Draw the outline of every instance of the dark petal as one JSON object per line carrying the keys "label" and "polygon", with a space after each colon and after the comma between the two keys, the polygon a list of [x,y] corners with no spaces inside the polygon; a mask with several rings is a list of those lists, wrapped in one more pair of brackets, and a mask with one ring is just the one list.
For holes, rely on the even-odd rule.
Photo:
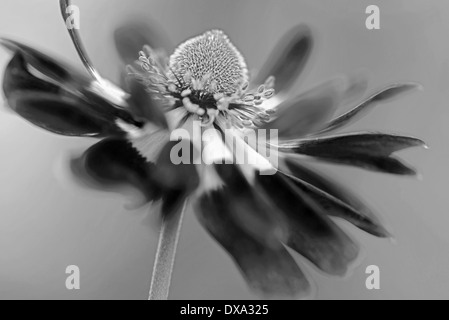
{"label": "dark petal", "polygon": [[300,25],[291,29],[276,45],[268,60],[258,74],[254,82],[256,84],[262,84],[270,76],[275,76],[275,87],[278,93],[289,90],[303,69],[310,55],[313,43],[311,33],[308,27]]}
{"label": "dark petal", "polygon": [[157,101],[151,97],[149,93],[145,89],[141,83],[135,79],[129,78],[128,84],[129,88],[130,97],[128,101],[130,110],[136,117],[153,123],[160,127],[165,128],[169,128],[163,111],[161,107]]}
{"label": "dark petal", "polygon": [[[161,213],[164,218],[172,218],[174,214],[179,213],[188,197],[199,185],[199,178],[197,170],[193,160],[195,150],[190,141],[183,140],[181,141],[169,141],[161,150],[156,162],[156,166],[151,176],[153,181],[158,184],[163,192]],[[189,155],[185,155],[188,161],[177,164],[172,160],[172,151],[177,147],[178,143],[183,144],[183,148],[179,151],[178,157],[182,158],[184,151],[189,152]]]}
{"label": "dark petal", "polygon": [[279,172],[274,175],[258,175],[256,179],[259,184],[276,205],[285,215],[289,229],[287,245],[311,261],[322,270],[330,274],[338,275],[342,275],[346,273],[348,266],[358,256],[358,247],[339,227],[328,218],[325,210],[329,208],[324,207],[322,202],[311,196],[310,192],[304,192],[304,188],[298,188],[291,179]]}
{"label": "dark petal", "polygon": [[[385,237],[389,236],[389,233],[383,227],[381,223],[369,207],[359,199],[357,198],[355,194],[336,182],[320,174],[315,173],[292,159],[286,159],[286,163],[292,174],[294,176],[300,180],[308,183],[322,191],[317,193],[322,195],[323,192],[332,196],[353,208],[353,210],[348,212],[340,210],[329,210],[325,212],[332,216],[336,216],[344,219],[350,222],[356,226],[376,236]],[[313,193],[313,188],[307,188]],[[354,215],[354,210],[358,214]],[[300,184],[298,180],[296,184]],[[327,196],[327,198],[333,199],[332,198]],[[307,187],[304,183],[303,185]]]}
{"label": "dark petal", "polygon": [[269,246],[279,246],[279,240],[285,239],[285,226],[278,210],[261,194],[251,186],[245,177],[235,165],[231,164],[224,164],[222,165],[215,165],[218,175],[224,183],[223,192],[217,195],[222,197],[220,206],[223,213],[230,215],[239,226],[255,239]]}
{"label": "dark petal", "polygon": [[71,98],[50,93],[30,91],[19,91],[10,96],[9,103],[10,108],[27,120],[36,125],[49,131],[60,134],[70,136],[95,136],[118,135],[123,135],[122,130],[116,126],[114,122],[98,113],[82,101],[76,100]]}
{"label": "dark petal", "polygon": [[217,190],[202,195],[199,199],[196,206],[196,211],[199,221],[205,228],[223,247],[232,257],[239,267],[249,285],[252,289],[265,295],[282,295],[295,296],[301,294],[306,294],[310,289],[308,281],[296,263],[284,247],[280,244],[274,248],[254,239],[235,219],[226,209],[231,203],[231,199],[227,200],[223,190]]}
{"label": "dark petal", "polygon": [[39,51],[28,46],[13,40],[2,38],[0,38],[0,44],[15,53],[20,52],[27,64],[33,66],[36,70],[62,86],[68,86],[77,88],[83,86],[89,83],[89,79],[86,75],[62,62],[58,61]]}
{"label": "dark petal", "polygon": [[8,64],[5,70],[3,80],[3,89],[5,96],[8,99],[15,92],[21,90],[34,91],[42,91],[50,93],[57,93],[61,90],[58,86],[42,80],[33,76],[33,75],[29,73],[26,67],[26,63],[21,52],[16,53]]}
{"label": "dark petal", "polygon": [[112,187],[124,185],[130,185],[138,189],[146,196],[148,200],[158,200],[161,196],[161,190],[152,179],[152,173],[156,170],[155,165],[148,162],[144,159],[130,143],[123,139],[109,138],[101,141],[95,144],[91,147],[79,158],[72,161],[72,169],[77,176],[95,182],[103,187]]}
{"label": "dark petal", "polygon": [[[72,68],[62,65],[49,57],[27,46],[12,41],[6,43],[12,46],[11,48],[17,51],[6,68],[3,81],[3,89],[6,97],[11,108],[14,102],[9,100],[12,94],[16,92],[15,99],[22,95],[21,91],[35,91],[38,98],[43,94],[55,94],[52,100],[56,100],[58,95],[62,99],[71,100],[73,105],[81,109],[72,112],[84,114],[86,117],[93,115],[94,117],[109,121],[111,127],[115,127],[115,120],[118,118],[129,124],[140,127],[141,123],[133,119],[130,113],[123,109],[117,108],[101,96],[89,90],[90,82],[86,81],[84,76],[78,76],[76,72]],[[97,119],[91,119],[91,122],[97,122]],[[32,74],[29,70],[34,70]]]}
{"label": "dark petal", "polygon": [[282,139],[293,139],[304,136],[322,128],[328,119],[333,115],[339,104],[342,94],[340,86],[340,82],[338,80],[327,82],[305,93],[301,94],[295,98],[287,100],[279,105],[276,110],[277,118],[262,127],[264,129],[277,129],[279,138]]}
{"label": "dark petal", "polygon": [[359,119],[368,112],[371,108],[375,106],[379,103],[386,102],[391,99],[401,94],[420,87],[416,84],[410,83],[404,83],[402,84],[397,84],[389,86],[385,88],[374,94],[359,104],[354,108],[344,114],[339,116],[331,121],[329,123],[324,129],[317,133],[323,133],[336,130],[341,127],[349,124]]}
{"label": "dark petal", "polygon": [[404,149],[416,146],[425,146],[424,142],[418,139],[410,137],[385,134],[375,133],[355,133],[351,134],[345,134],[320,138],[308,139],[300,140],[296,142],[281,144],[280,151],[294,153],[314,157],[326,161],[342,164],[357,166],[365,169],[395,174],[412,175],[416,173],[413,169],[409,167],[397,159],[391,156],[391,153]]}
{"label": "dark petal", "polygon": [[144,45],[149,45],[152,49],[167,48],[168,41],[166,39],[162,34],[160,28],[159,28],[153,24],[149,26],[148,21],[132,21],[118,28],[114,33],[115,46],[121,58],[125,65],[130,64],[135,61],[138,56],[139,51],[141,51]]}
{"label": "dark petal", "polygon": [[[165,190],[193,190],[199,185],[199,178],[197,170],[193,161],[195,151],[193,146],[190,141],[183,140],[181,141],[169,141],[161,150],[156,162],[157,170],[154,172],[153,177]],[[181,159],[183,157],[182,153],[185,151],[191,153],[184,156],[188,157],[187,161],[176,164],[172,160],[172,152],[178,145],[178,143],[184,144],[183,148],[179,151]]]}

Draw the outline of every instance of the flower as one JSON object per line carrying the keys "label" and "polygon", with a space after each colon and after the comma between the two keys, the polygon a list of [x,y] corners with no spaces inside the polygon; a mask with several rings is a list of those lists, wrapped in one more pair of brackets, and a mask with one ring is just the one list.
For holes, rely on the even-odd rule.
{"label": "flower", "polygon": [[[199,221],[232,257],[251,287],[261,293],[293,296],[309,292],[309,281],[286,248],[291,248],[328,274],[343,275],[358,255],[358,246],[330,217],[338,217],[377,237],[390,236],[372,211],[356,197],[336,182],[309,169],[306,163],[311,160],[354,166],[374,171],[402,175],[416,174],[414,170],[392,155],[401,149],[425,145],[420,139],[389,134],[364,132],[332,134],[338,129],[357,119],[375,105],[417,87],[414,83],[393,84],[373,94],[346,113],[333,117],[337,108],[351,98],[359,83],[351,79],[334,79],[294,97],[287,94],[296,77],[300,74],[311,52],[313,37],[306,26],[295,27],[280,41],[270,58],[255,78],[251,79],[243,56],[221,30],[212,30],[184,42],[168,58],[162,51],[147,45],[137,50],[132,39],[148,39],[146,29],[132,25],[116,32],[116,41],[120,54],[128,61],[132,50],[137,60],[127,67],[127,82],[120,88],[101,77],[89,61],[76,30],[70,30],[73,41],[91,77],[26,45],[4,38],[0,43],[14,54],[4,72],[3,89],[9,107],[31,123],[57,134],[103,138],[72,163],[79,176],[86,176],[102,186],[130,184],[142,191],[148,201],[162,201],[162,217],[179,215],[188,199],[192,200]],[[245,132],[250,129],[277,129],[280,143],[271,146],[280,160],[278,167],[256,151],[258,146],[244,140]],[[196,125],[202,133],[214,127],[202,146],[193,138],[178,141],[170,140],[170,134],[181,127],[192,133]],[[240,146],[247,156],[259,159],[254,165],[231,163],[235,157],[225,139],[228,135]],[[173,149],[189,155],[190,162],[175,164],[172,158]],[[194,163],[199,151],[210,163]]]}

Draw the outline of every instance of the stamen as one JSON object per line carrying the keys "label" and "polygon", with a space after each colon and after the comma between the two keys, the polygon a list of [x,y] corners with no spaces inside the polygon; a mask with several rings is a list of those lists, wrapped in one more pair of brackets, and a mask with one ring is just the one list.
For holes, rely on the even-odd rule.
{"label": "stamen", "polygon": [[245,127],[249,127],[253,125],[253,122],[249,120],[243,120],[242,123]]}
{"label": "stamen", "polygon": [[213,92],[217,91],[218,87],[217,89],[217,82],[216,80],[212,80],[209,85],[209,91]]}
{"label": "stamen", "polygon": [[184,83],[187,84],[191,82],[192,74],[190,71],[187,71],[183,76]]}
{"label": "stamen", "polygon": [[244,96],[243,100],[246,102],[250,102],[254,101],[255,97],[255,96],[251,94],[247,94],[249,95]]}
{"label": "stamen", "polygon": [[168,85],[168,90],[172,93],[173,93],[177,92],[177,88],[175,84],[171,83]]}
{"label": "stamen", "polygon": [[216,109],[207,109],[207,120],[201,124],[202,127],[206,127],[210,125],[214,122],[216,117],[218,116],[218,112],[220,112]]}
{"label": "stamen", "polygon": [[182,90],[181,95],[182,97],[186,97],[190,95],[192,92],[190,89],[187,89],[183,91]]}
{"label": "stamen", "polygon": [[209,117],[213,117],[211,116],[216,117],[218,114],[218,110],[214,109],[207,109],[207,113]]}
{"label": "stamen", "polygon": [[216,101],[218,101],[224,97],[223,93],[215,93],[214,96],[213,96]]}
{"label": "stamen", "polygon": [[222,98],[218,101],[217,102],[217,106],[218,110],[223,111],[223,110],[227,110],[229,106],[229,100],[224,98]]}
{"label": "stamen", "polygon": [[188,97],[184,97],[182,101],[184,106],[188,112],[195,113],[198,111],[199,107],[197,104],[193,104]]}
{"label": "stamen", "polygon": [[273,76],[269,76],[265,81],[264,86],[268,89],[274,88],[275,84],[275,77]]}
{"label": "stamen", "polygon": [[269,89],[264,92],[264,96],[267,100],[268,99],[274,96],[274,91],[275,93],[274,89]]}
{"label": "stamen", "polygon": [[192,86],[193,90],[199,91],[203,89],[203,85],[201,81],[196,79],[193,79],[192,77]]}

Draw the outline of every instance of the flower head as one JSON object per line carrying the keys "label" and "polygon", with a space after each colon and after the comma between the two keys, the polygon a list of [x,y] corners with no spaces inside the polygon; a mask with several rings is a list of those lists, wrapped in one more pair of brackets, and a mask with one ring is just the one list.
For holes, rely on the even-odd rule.
{"label": "flower head", "polygon": [[193,90],[202,90],[206,93],[213,94],[220,93],[230,95],[237,93],[248,80],[248,73],[245,61],[242,55],[223,32],[219,30],[212,30],[191,39],[181,44],[170,57],[169,64],[169,68],[172,72],[170,78],[174,83],[178,83],[181,88],[187,88]]}
{"label": "flower head", "polygon": [[188,40],[181,44],[168,59],[163,53],[154,50],[146,44],[139,53],[139,58],[133,66],[129,66],[129,73],[136,76],[144,85],[149,93],[170,102],[173,108],[182,107],[189,113],[198,116],[205,126],[213,124],[216,118],[220,116],[229,126],[244,127],[259,126],[268,121],[271,117],[260,105],[274,95],[274,78],[270,77],[256,90],[248,91],[249,81],[247,66],[242,55],[221,30],[212,30]]}
{"label": "flower head", "polygon": [[[3,89],[9,106],[23,118],[47,130],[63,135],[98,137],[103,138],[72,163],[75,172],[103,186],[130,184],[142,191],[148,201],[162,201],[162,216],[179,215],[187,199],[193,201],[199,221],[233,258],[252,288],[264,294],[296,295],[309,291],[309,281],[285,247],[289,247],[309,260],[318,268],[330,274],[343,275],[358,255],[358,246],[330,217],[340,217],[374,236],[389,237],[388,233],[369,208],[353,194],[337,183],[308,169],[308,161],[320,161],[353,166],[374,171],[403,175],[415,174],[414,170],[392,154],[403,149],[424,144],[420,139],[389,134],[364,132],[332,134],[337,130],[358,118],[375,105],[417,87],[414,83],[394,84],[374,93],[345,113],[334,116],[338,107],[351,99],[354,89],[359,87],[358,79],[344,78],[334,79],[303,93],[293,96],[287,93],[305,65],[312,49],[312,38],[309,29],[303,26],[294,27],[279,43],[267,63],[254,78],[250,79],[243,56],[222,31],[212,30],[184,42],[168,58],[157,48],[150,47],[151,40],[138,44],[128,39],[143,39],[152,32],[132,25],[115,34],[118,48],[123,57],[135,56],[136,61],[127,67],[127,84],[120,88],[103,79],[91,64],[76,31],[70,31],[76,47],[91,77],[30,47],[12,40],[2,39],[0,43],[14,54],[4,72]],[[257,151],[257,146],[243,139],[247,129],[278,129],[279,142],[271,146],[280,160],[278,167]],[[200,132],[207,133],[204,146],[192,138],[181,141],[171,141],[170,134],[178,128],[192,129],[198,121]],[[231,161],[236,157],[227,141],[228,136],[249,156],[261,159],[256,165],[239,164]],[[174,163],[171,156],[174,149],[194,157],[195,151],[205,154],[210,163]],[[275,87],[278,92],[276,100],[269,105],[264,102],[273,97]],[[271,170],[274,174],[262,175],[264,170]],[[178,146],[186,142],[187,149]]]}

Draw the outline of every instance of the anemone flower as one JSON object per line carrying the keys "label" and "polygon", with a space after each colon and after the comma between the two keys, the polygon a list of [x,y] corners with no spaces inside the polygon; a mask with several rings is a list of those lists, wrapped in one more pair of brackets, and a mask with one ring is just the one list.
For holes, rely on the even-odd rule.
{"label": "anemone flower", "polygon": [[[359,118],[375,105],[417,87],[414,83],[393,84],[378,91],[354,106],[351,110],[334,117],[337,108],[349,102],[360,85],[358,79],[340,78],[326,82],[304,93],[292,96],[288,91],[306,63],[312,49],[312,36],[306,26],[295,27],[280,40],[271,56],[255,77],[250,78],[244,57],[221,30],[211,30],[184,42],[168,57],[158,48],[149,47],[151,32],[142,25],[131,24],[118,29],[114,35],[119,54],[128,62],[126,81],[119,87],[104,79],[90,62],[76,29],[69,29],[69,33],[87,71],[88,75],[14,40],[2,39],[1,44],[13,53],[4,73],[3,90],[9,107],[26,120],[44,129],[62,135],[102,138],[71,164],[76,173],[106,187],[129,184],[140,190],[148,202],[160,201],[162,224],[150,292],[150,299],[167,298],[182,217],[187,201],[192,201],[194,210],[201,224],[234,260],[250,287],[264,296],[300,296],[309,292],[310,282],[287,248],[297,252],[327,274],[344,275],[358,254],[359,247],[334,221],[335,217],[345,219],[357,227],[377,237],[390,237],[374,213],[344,187],[308,168],[309,162],[327,162],[339,165],[348,165],[374,171],[400,175],[412,175],[416,172],[393,154],[405,148],[425,145],[420,139],[383,133],[360,132],[335,134],[337,130]],[[244,138],[250,130],[268,130],[277,134],[276,139],[255,142]],[[237,145],[246,157],[258,160],[242,164],[237,161],[233,143]],[[178,129],[205,134],[200,140],[174,134]],[[270,147],[278,162],[257,151],[262,144]],[[61,11],[66,21],[69,1],[61,0]],[[173,154],[188,159],[178,163],[173,160]],[[198,153],[204,161],[197,162]]]}

